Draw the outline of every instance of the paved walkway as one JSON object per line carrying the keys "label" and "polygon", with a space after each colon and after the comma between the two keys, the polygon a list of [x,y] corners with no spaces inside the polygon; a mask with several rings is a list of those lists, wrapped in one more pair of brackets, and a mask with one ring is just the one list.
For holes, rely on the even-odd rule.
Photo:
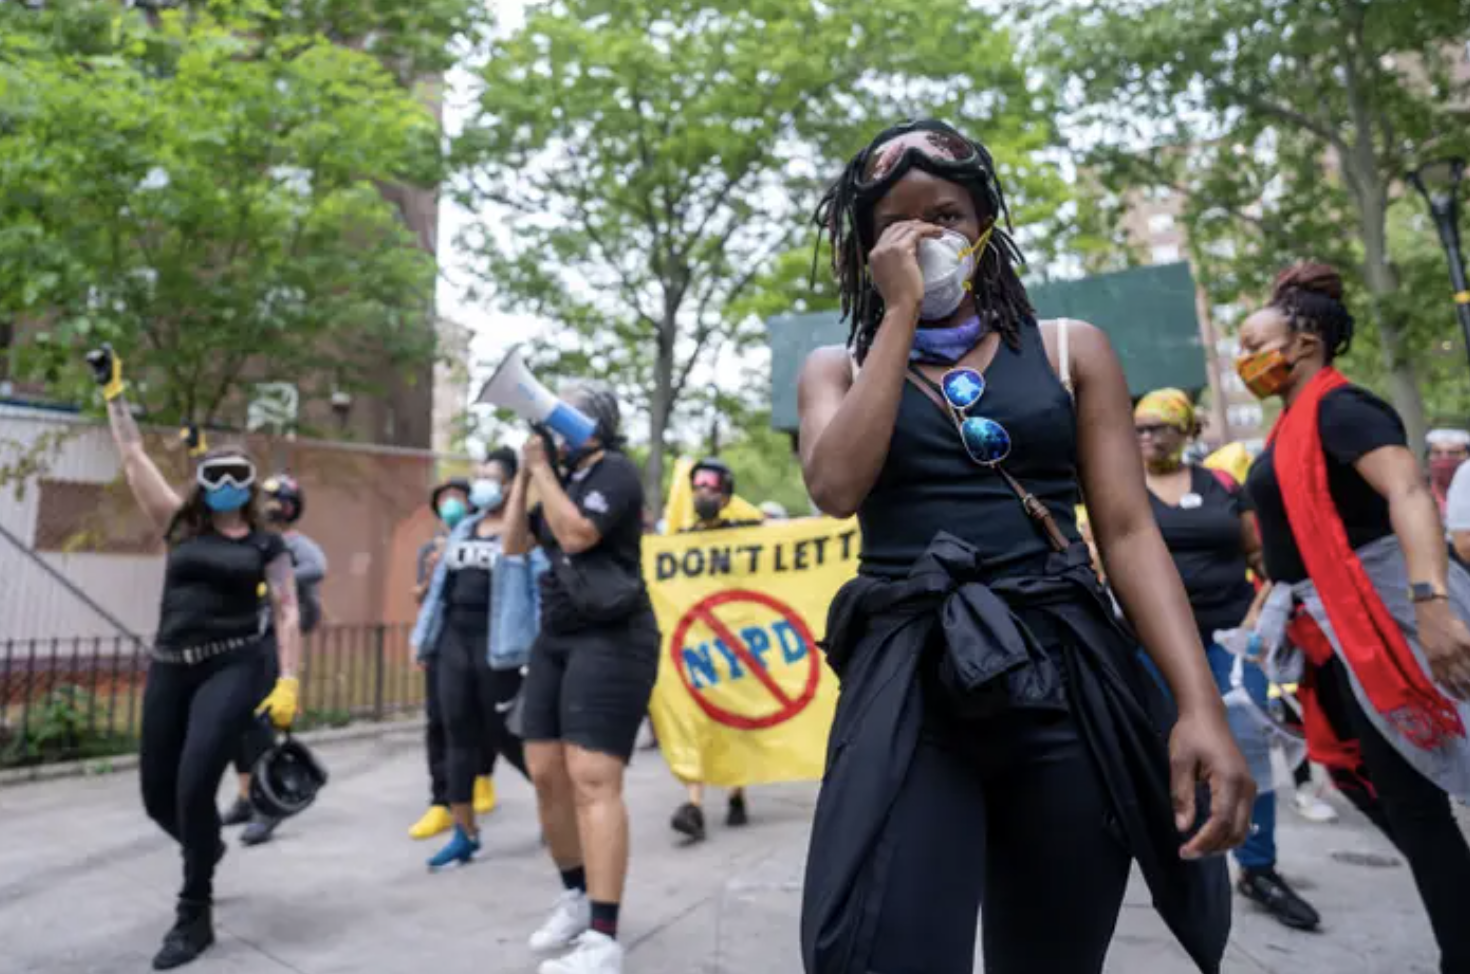
{"label": "paved walkway", "polygon": [[[218,876],[217,946],[189,971],[210,974],[515,974],[537,967],[523,942],[559,888],[538,844],[531,790],[512,773],[500,775],[502,807],[486,825],[485,856],[471,867],[440,875],[427,875],[422,862],[434,846],[410,842],[404,831],[421,810],[426,786],[418,737],[399,731],[380,738],[324,746],[333,781],[316,808],[283,828],[276,843],[248,851],[233,845]],[[141,813],[135,771],[111,775],[0,788],[0,974],[131,974],[144,971],[170,916],[171,894],[178,881],[178,855]],[[751,795],[752,827],[734,834],[716,824],[707,844],[683,849],[667,829],[666,818],[681,794],[656,755],[640,751],[629,780],[635,851],[624,929],[630,974],[799,974],[796,935],[803,852],[816,790],[811,786],[762,787]],[[1282,810],[1282,868],[1324,912],[1327,930],[1314,936],[1289,932],[1242,903],[1225,969],[1230,974],[1433,974],[1436,954],[1408,873],[1386,842],[1351,812],[1336,826],[1309,826]],[[1134,883],[1110,958],[1109,974],[1189,974],[1191,969]]]}

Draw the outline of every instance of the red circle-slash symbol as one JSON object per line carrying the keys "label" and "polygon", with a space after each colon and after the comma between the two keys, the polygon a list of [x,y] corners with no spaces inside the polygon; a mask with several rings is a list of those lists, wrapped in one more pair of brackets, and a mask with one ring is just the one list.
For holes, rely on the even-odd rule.
{"label": "red circle-slash symbol", "polygon": [[[815,641],[804,621],[791,607],[763,593],[732,588],[707,597],[690,608],[677,624],[670,642],[670,651],[675,668],[694,701],[708,717],[722,724],[742,730],[751,730],[773,727],[798,715],[815,697],[820,678],[820,665]],[[738,659],[770,694],[778,705],[774,713],[758,716],[736,713],[712,702],[694,685],[684,660],[682,651],[689,631],[696,622],[703,623]],[[758,604],[771,610],[788,623],[805,646],[808,671],[801,694],[793,697],[782,688],[745,644],[713,611],[720,606],[741,602]]]}

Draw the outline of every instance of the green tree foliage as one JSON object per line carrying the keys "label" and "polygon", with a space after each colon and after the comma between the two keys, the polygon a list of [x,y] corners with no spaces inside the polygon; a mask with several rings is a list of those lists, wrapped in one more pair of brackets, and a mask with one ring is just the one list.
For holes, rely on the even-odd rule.
{"label": "green tree foliage", "polygon": [[485,283],[503,307],[544,315],[559,324],[559,337],[537,362],[549,374],[600,374],[614,379],[629,402],[649,416],[647,484],[661,484],[667,433],[690,392],[724,380],[707,369],[716,354],[740,351],[764,339],[758,316],[743,302],[760,275],[801,261],[780,256],[810,239],[810,218],[819,190],[876,131],[897,120],[924,114],[951,118],[992,144],[1008,162],[1007,181],[1023,211],[1052,212],[1065,190],[1053,167],[1034,154],[1054,141],[1047,100],[1027,78],[1006,31],[962,0],[563,0],[531,6],[524,27],[491,47],[477,113],[460,142],[470,173],[463,196],[470,207],[494,202],[511,215],[509,225],[481,226],[468,242],[483,256]]}
{"label": "green tree foliage", "polygon": [[[449,37],[424,33],[411,4],[317,4],[213,3],[143,13],[111,2],[78,2],[33,9],[0,3],[0,318],[16,332],[13,372],[43,383],[54,398],[89,401],[79,350],[107,339],[119,349],[132,373],[137,397],[160,421],[236,421],[246,385],[259,380],[297,380],[304,401],[328,396],[333,388],[370,393],[383,375],[421,368],[433,354],[433,330],[427,325],[435,267],[379,188],[389,184],[433,185],[442,175],[439,129],[433,114],[378,58],[328,38],[333,12],[369,34],[398,6],[407,18],[377,35],[402,67],[442,56]],[[443,13],[449,3],[416,6]]]}
{"label": "green tree foliage", "polygon": [[1443,282],[1422,293],[1416,288],[1432,257],[1413,240],[1408,212],[1423,204],[1404,197],[1403,175],[1420,157],[1466,148],[1470,77],[1464,70],[1464,42],[1470,34],[1470,0],[1098,0],[1087,4],[1037,7],[1045,62],[1068,97],[1074,131],[1103,203],[1116,205],[1153,186],[1182,192],[1192,256],[1214,300],[1249,305],[1262,300],[1277,269],[1303,257],[1335,261],[1344,272],[1363,326],[1354,364],[1391,396],[1413,431],[1422,431],[1425,417],[1420,380],[1442,374],[1434,358],[1454,324]]}

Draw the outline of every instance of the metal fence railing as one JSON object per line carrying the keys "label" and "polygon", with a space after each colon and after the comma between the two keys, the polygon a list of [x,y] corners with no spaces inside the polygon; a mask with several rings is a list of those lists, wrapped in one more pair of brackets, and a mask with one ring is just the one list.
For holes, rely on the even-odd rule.
{"label": "metal fence railing", "polygon": [[[136,749],[148,657],[146,645],[127,636],[0,640],[0,768],[127,754]],[[408,625],[327,625],[304,640],[298,729],[342,725],[361,720],[380,720],[423,707],[423,680],[411,656]]]}

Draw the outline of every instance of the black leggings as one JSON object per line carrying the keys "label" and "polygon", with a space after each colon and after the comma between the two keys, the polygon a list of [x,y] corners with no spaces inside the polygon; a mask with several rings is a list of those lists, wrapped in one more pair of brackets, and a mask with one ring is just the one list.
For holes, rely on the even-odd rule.
{"label": "black leggings", "polygon": [[1131,860],[1124,846],[1105,826],[1109,810],[1096,773],[1069,713],[1018,712],[961,727],[926,729],[887,826],[896,836],[870,967],[871,974],[968,974],[973,970],[977,914],[983,909],[985,974],[1096,974],[1101,971],[1124,898]]}
{"label": "black leggings", "polygon": [[1449,798],[1443,791],[1411,766],[1390,742],[1381,735],[1365,713],[1352,690],[1345,666],[1332,666],[1338,682],[1338,691],[1361,747],[1363,758],[1388,826],[1387,834],[1407,859],[1441,952],[1441,974],[1470,974],[1470,927],[1465,899],[1470,892],[1470,847],[1453,816]]}
{"label": "black leggings", "polygon": [[144,807],[151,818],[183,847],[184,881],[179,898],[199,904],[211,901],[213,869],[221,849],[220,823],[215,800],[219,784],[252,720],[254,710],[269,691],[267,657],[276,654],[274,643],[268,640],[259,645],[214,657],[197,665],[150,663],[144,696],[140,753],[140,774]]}
{"label": "black leggings", "polygon": [[[233,761],[236,772],[242,774],[250,773],[258,759],[273,743],[273,735],[260,723],[252,721],[242,736]],[[279,679],[280,671],[278,653],[273,648],[271,652],[265,654],[263,679],[267,695]]]}
{"label": "black leggings", "polygon": [[437,646],[438,703],[446,738],[446,797],[449,804],[463,804],[472,801],[475,776],[493,769],[495,754],[502,755],[527,778],[522,741],[507,730],[506,721],[511,704],[519,690],[522,678],[519,669],[494,671],[487,663],[487,638],[484,632],[446,626]]}

